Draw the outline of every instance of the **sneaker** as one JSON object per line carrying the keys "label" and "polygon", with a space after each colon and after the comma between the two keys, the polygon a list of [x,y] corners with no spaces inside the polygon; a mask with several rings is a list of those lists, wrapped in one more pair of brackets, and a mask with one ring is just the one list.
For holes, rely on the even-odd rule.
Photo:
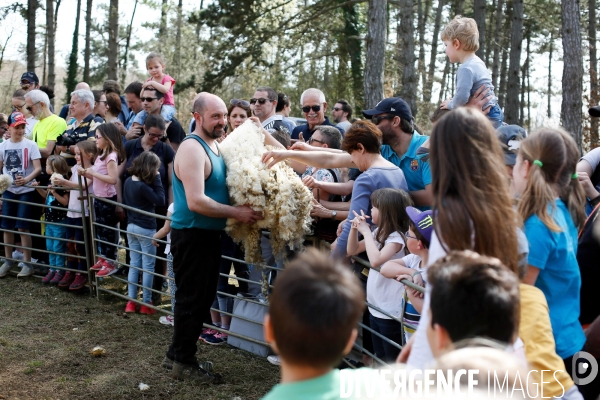
{"label": "sneaker", "polygon": [[100,270],[96,275],[98,277],[102,277],[109,276],[116,272],[117,270],[114,265],[109,264],[107,261],[104,261]]}
{"label": "sneaker", "polygon": [[79,273],[76,273],[75,279],[71,284],[68,289],[72,291],[77,291],[83,289],[87,283],[88,281],[87,275]]}
{"label": "sneaker", "polygon": [[[140,314],[151,315],[152,315],[156,314],[157,310],[153,308],[147,307],[146,305],[142,305],[140,308]],[[149,305],[152,305],[152,302],[150,302]]]}
{"label": "sneaker", "polygon": [[26,263],[22,262],[17,265],[22,268],[21,270],[18,274],[17,277],[25,277],[33,275],[34,271],[33,267]]}
{"label": "sneaker", "polygon": [[14,263],[7,261],[6,260],[0,268],[0,278],[4,278],[8,273],[14,266]]}
{"label": "sneaker", "polygon": [[51,279],[50,284],[55,286],[59,284],[59,282],[63,279],[64,275],[64,271],[60,270],[58,272],[57,270],[53,278]]}
{"label": "sneaker", "polygon": [[167,325],[174,326],[174,317],[170,315],[165,315],[167,316],[162,316],[159,318],[159,322],[164,325]]}
{"label": "sneaker", "polygon": [[101,270],[104,262],[106,261],[103,257],[99,257],[97,263],[93,265],[90,269],[93,270]]}
{"label": "sneaker", "polygon": [[205,337],[212,336],[218,332],[219,331],[214,330],[210,328],[207,328],[203,330],[199,338],[199,340],[201,340],[203,341]]}
{"label": "sneaker", "polygon": [[227,343],[227,339],[228,335],[224,333],[220,332],[217,332],[217,333],[213,335],[209,335],[204,338],[203,339],[204,342],[211,345],[221,345]]}
{"label": "sneaker", "polygon": [[131,301],[128,301],[125,309],[125,313],[135,313],[136,311],[137,306],[135,302]]}
{"label": "sneaker", "polygon": [[54,271],[50,270],[47,274],[42,280],[42,283],[45,284],[49,284],[50,282],[53,278],[56,272],[57,271]]}
{"label": "sneaker", "polygon": [[67,271],[59,282],[58,287],[62,289],[68,289],[75,279],[75,273],[71,271]]}
{"label": "sneaker", "polygon": [[280,357],[277,355],[269,355],[267,358],[267,359],[271,364],[279,366],[280,365],[281,365]]}
{"label": "sneaker", "polygon": [[172,365],[171,376],[173,379],[180,380],[191,380],[195,381],[199,383],[209,383],[214,382],[215,378],[213,374],[205,370],[198,365],[192,365],[184,364],[174,361],[173,361]]}

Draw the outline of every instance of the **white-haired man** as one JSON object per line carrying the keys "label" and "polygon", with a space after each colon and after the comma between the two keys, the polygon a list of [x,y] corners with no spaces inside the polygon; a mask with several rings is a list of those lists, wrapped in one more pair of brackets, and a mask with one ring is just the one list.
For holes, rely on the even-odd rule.
{"label": "white-haired man", "polygon": [[95,131],[98,126],[104,122],[102,118],[98,116],[94,116],[93,111],[95,102],[93,93],[89,90],[85,89],[78,89],[71,93],[71,100],[69,106],[69,110],[72,120],[63,135],[66,140],[68,145],[62,146],[56,146],[56,151],[66,158],[69,165],[72,166],[76,164],[74,159],[76,143],[85,140],[93,140],[95,135]]}
{"label": "white-haired man", "polygon": [[[324,93],[320,90],[315,88],[309,88],[302,93],[300,101],[301,103],[303,113],[307,121],[307,124],[298,126],[293,130],[291,137],[293,139],[302,139],[308,141],[316,129],[317,126],[324,125],[334,126],[325,115],[327,108],[327,104]],[[338,128],[342,134],[344,134],[342,130]]]}
{"label": "white-haired man", "polygon": [[47,94],[40,90],[35,89],[25,94],[25,108],[39,121],[35,126],[32,133],[32,139],[38,146],[42,159],[42,166],[45,167],[45,161],[53,152],[57,138],[64,133],[67,127],[65,120],[54,114],[50,109],[50,102]]}

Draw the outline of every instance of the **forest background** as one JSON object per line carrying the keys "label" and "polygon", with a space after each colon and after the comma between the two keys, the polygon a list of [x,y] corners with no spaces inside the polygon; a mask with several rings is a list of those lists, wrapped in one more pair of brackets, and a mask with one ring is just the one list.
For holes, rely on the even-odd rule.
{"label": "forest background", "polygon": [[42,83],[54,88],[56,107],[68,102],[67,96],[78,81],[86,81],[94,88],[100,88],[105,79],[116,79],[124,87],[133,80],[146,80],[145,55],[151,51],[163,53],[167,64],[166,72],[176,79],[175,96],[179,119],[185,123],[190,119],[190,102],[197,91],[211,91],[227,101],[232,98],[250,99],[258,85],[268,85],[286,93],[292,101],[292,116],[301,116],[299,96],[307,87],[317,87],[324,91],[331,107],[337,99],[344,98],[352,104],[358,117],[363,108],[372,107],[383,98],[398,94],[409,102],[418,123],[427,131],[430,127],[429,117],[442,100],[452,96],[457,65],[448,62],[438,33],[454,15],[474,17],[481,33],[479,54],[489,68],[506,123],[516,123],[530,130],[542,125],[564,125],[584,150],[598,146],[598,123],[587,116],[586,107],[598,104],[596,31],[597,27],[597,7],[596,0],[407,0],[33,0],[0,0],[0,111],[9,112],[12,92],[18,87],[20,75],[27,70],[35,70]]}

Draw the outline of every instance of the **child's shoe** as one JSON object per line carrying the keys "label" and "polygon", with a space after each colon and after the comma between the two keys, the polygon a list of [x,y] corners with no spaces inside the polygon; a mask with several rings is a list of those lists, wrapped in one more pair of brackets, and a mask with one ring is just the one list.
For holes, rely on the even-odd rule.
{"label": "child's shoe", "polygon": [[17,277],[25,277],[33,275],[34,271],[33,267],[31,266],[27,263],[22,262],[18,264],[22,269],[21,270],[17,275]]}
{"label": "child's shoe", "polygon": [[68,289],[72,291],[77,291],[83,289],[87,283],[88,281],[87,275],[79,273],[76,273],[75,279],[71,284]]}
{"label": "child's shoe", "polygon": [[167,316],[161,316],[159,319],[159,323],[166,325],[174,326],[174,317],[170,315],[165,315]]}
{"label": "child's shoe", "polygon": [[49,271],[46,276],[42,279],[42,283],[45,284],[50,284],[50,283],[54,276],[56,272],[56,271],[49,270]]}
{"label": "child's shoe", "polygon": [[228,335],[222,332],[217,332],[213,335],[208,335],[203,339],[205,343],[212,345],[221,345],[227,343],[227,341]]}
{"label": "child's shoe", "polygon": [[100,270],[96,275],[98,277],[103,277],[111,275],[116,272],[117,272],[117,270],[114,265],[110,264],[105,259],[102,264],[102,268]]}
{"label": "child's shoe", "polygon": [[50,281],[50,285],[54,285],[54,286],[58,285],[61,280],[63,279],[64,275],[64,271],[60,270],[58,270]]}
{"label": "child's shoe", "polygon": [[93,265],[90,269],[93,270],[101,270],[104,262],[107,261],[102,257],[98,257],[98,259],[97,263]]}
{"label": "child's shoe", "polygon": [[[154,309],[146,306],[147,305],[142,305],[140,308],[140,314],[152,315],[156,314],[157,310]],[[149,305],[152,305],[152,302],[150,302]]]}
{"label": "child's shoe", "polygon": [[136,311],[136,307],[137,307],[136,303],[132,301],[128,301],[125,309],[125,313],[135,313]]}
{"label": "child's shoe", "polygon": [[0,268],[0,278],[4,278],[8,273],[14,266],[14,263],[11,261],[6,260]]}
{"label": "child's shoe", "polygon": [[75,273],[71,271],[67,271],[61,280],[59,281],[58,286],[61,289],[68,289],[75,279]]}

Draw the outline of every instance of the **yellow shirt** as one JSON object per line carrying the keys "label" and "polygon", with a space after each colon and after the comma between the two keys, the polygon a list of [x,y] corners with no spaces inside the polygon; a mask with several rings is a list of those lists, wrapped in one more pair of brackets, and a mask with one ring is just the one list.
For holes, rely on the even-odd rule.
{"label": "yellow shirt", "polygon": [[532,369],[538,372],[532,372],[531,376],[536,379],[538,383],[542,382],[542,370],[545,370],[543,377],[544,384],[540,384],[540,397],[560,397],[575,384],[565,370],[564,362],[557,354],[546,299],[542,291],[533,286],[520,283],[520,317],[519,336],[524,343],[525,355]]}
{"label": "yellow shirt", "polygon": [[32,134],[32,140],[36,142],[38,146],[38,148],[45,149],[49,140],[54,141],[66,131],[67,125],[65,120],[54,114],[41,120],[34,127]]}

